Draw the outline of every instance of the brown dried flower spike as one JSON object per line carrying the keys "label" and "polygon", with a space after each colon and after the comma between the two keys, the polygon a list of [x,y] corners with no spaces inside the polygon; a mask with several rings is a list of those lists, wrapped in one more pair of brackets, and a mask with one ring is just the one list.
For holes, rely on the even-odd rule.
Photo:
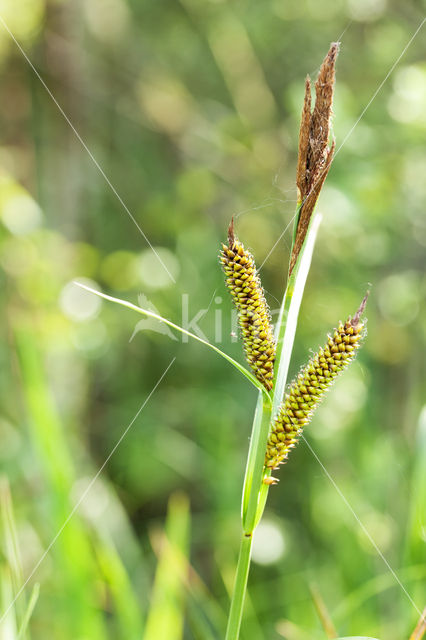
{"label": "brown dried flower spike", "polygon": [[296,181],[298,192],[298,202],[302,204],[299,215],[295,240],[290,261],[289,273],[291,274],[304,241],[315,205],[331,164],[335,147],[334,140],[330,149],[328,145],[334,88],[336,58],[339,50],[339,43],[332,43],[330,49],[323,62],[315,85],[316,99],[314,108],[311,113],[311,81],[307,75],[305,86],[305,95],[299,137],[299,150]]}
{"label": "brown dried flower spike", "polygon": [[223,244],[220,255],[220,259],[226,278],[226,283],[238,312],[238,320],[243,342],[246,357],[256,377],[268,391],[272,389],[275,352],[275,344],[269,310],[257,272],[253,257],[236,238],[234,232],[233,219],[228,230],[228,246]]}

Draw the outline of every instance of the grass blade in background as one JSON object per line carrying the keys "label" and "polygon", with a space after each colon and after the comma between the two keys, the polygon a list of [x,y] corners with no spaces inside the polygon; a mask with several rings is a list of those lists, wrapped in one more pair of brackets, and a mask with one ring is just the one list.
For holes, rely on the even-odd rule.
{"label": "grass blade in background", "polygon": [[[23,576],[18,544],[17,534],[10,489],[7,479],[4,477],[0,479],[0,496],[2,529],[2,545],[5,561],[5,567],[7,567],[11,586],[14,594],[18,592],[23,582]],[[14,608],[18,625],[23,618],[25,607],[25,595],[22,600],[15,602]]]}
{"label": "grass blade in background", "polygon": [[411,635],[409,640],[422,640],[422,639],[426,633],[426,607],[425,607],[412,634]]}
{"label": "grass blade in background", "polygon": [[283,619],[278,622],[276,626],[276,630],[278,634],[286,640],[312,640],[312,636],[305,631],[297,625],[289,620]]}
{"label": "grass blade in background", "polygon": [[114,630],[114,637],[123,638],[130,640],[141,640],[143,631],[143,624],[141,616],[142,603],[138,599],[134,591],[125,567],[117,551],[114,547],[112,543],[98,539],[96,543],[95,553],[102,573],[109,590],[111,599],[112,619],[111,626]]}
{"label": "grass blade in background", "polygon": [[13,589],[10,569],[6,566],[2,566],[0,570],[0,600],[2,619],[0,623],[0,637],[5,640],[17,640],[18,626],[16,608],[13,606],[9,608],[9,604],[13,599],[15,594]]}
{"label": "grass blade in background", "polygon": [[[356,617],[356,612],[364,607],[371,599],[375,598],[387,590],[391,590],[399,589],[392,574],[388,572],[384,572],[365,582],[357,589],[346,595],[344,599],[333,612],[333,618],[337,623],[338,626],[345,624],[345,620]],[[400,570],[399,574],[404,584],[412,591],[411,585],[419,583],[419,588],[421,588],[426,578],[426,565],[423,563]]]}
{"label": "grass blade in background", "polygon": [[[97,564],[99,568],[99,576],[105,590],[109,623],[113,637],[126,638],[130,640],[142,638],[144,614],[147,606],[145,594],[148,590],[148,577],[140,545],[123,506],[110,482],[101,474],[92,485],[89,493],[79,507],[79,515],[86,526],[91,539]],[[79,483],[81,494],[85,492],[91,480],[87,477]]]}
{"label": "grass blade in background", "polygon": [[[406,533],[405,554],[406,564],[416,564],[425,560],[425,542],[424,538],[426,523],[426,405],[421,410],[419,417],[416,438],[414,447],[415,452],[415,456],[409,493],[410,499],[408,525]],[[416,599],[416,592],[413,593],[413,597],[418,601],[425,598],[425,593],[421,585],[419,585]]]}
{"label": "grass blade in background", "polygon": [[310,584],[309,587],[313,602],[322,626],[327,637],[327,638],[332,639],[337,638],[338,634],[333,623],[331,616],[325,603],[321,593],[317,585],[315,584]]}
{"label": "grass blade in background", "polygon": [[[48,544],[64,524],[73,507],[70,497],[74,479],[74,470],[63,428],[47,386],[35,333],[22,323],[15,326],[15,338],[19,361],[23,391],[29,415],[29,427],[33,445],[39,459],[40,469],[46,480],[50,520],[47,524],[45,534]],[[105,630],[96,591],[96,584],[100,575],[94,562],[90,538],[79,521],[78,517],[74,516],[63,529],[52,550],[54,561],[54,571],[53,580],[58,580],[55,590],[56,598],[48,603],[40,599],[40,607],[60,609],[62,624],[66,623],[68,628],[74,637],[87,636],[94,640],[104,640]],[[52,627],[52,634],[56,633]]]}
{"label": "grass blade in background", "polygon": [[224,628],[226,624],[226,614],[200,577],[189,563],[185,562],[182,568],[182,577],[184,581],[186,577],[187,599],[187,607],[190,631],[194,634],[200,634],[200,640],[221,640],[224,634],[220,630]]}
{"label": "grass blade in background", "polygon": [[188,598],[187,605],[187,609],[188,621],[192,636],[196,640],[220,640],[221,636],[217,633],[215,633],[209,623],[206,619],[203,612],[192,598]]}
{"label": "grass blade in background", "polygon": [[151,602],[143,640],[158,640],[162,638],[169,640],[181,640],[183,636],[184,612],[185,608],[184,585],[182,581],[182,568],[184,560],[188,555],[189,546],[190,516],[188,499],[182,494],[175,494],[170,497],[165,530],[166,540],[161,549],[151,596]]}
{"label": "grass blade in background", "polygon": [[[140,638],[143,630],[142,619],[143,603],[138,597],[130,580],[128,570],[112,541],[108,539],[109,531],[120,532],[121,542],[126,541],[127,567],[130,563],[140,571],[140,553],[123,509],[111,489],[108,493],[109,509],[113,522],[107,513],[98,517],[91,517],[89,522],[83,521],[78,513],[69,520],[52,549],[56,573],[62,577],[57,587],[59,602],[54,606],[63,606],[63,617],[69,619],[69,627],[74,634],[90,632],[90,639],[104,639],[105,633],[104,617],[102,610],[101,592],[97,587],[101,581],[105,581],[110,593],[116,614],[116,622],[119,637]],[[15,330],[23,387],[30,417],[30,426],[33,443],[38,454],[41,468],[48,484],[49,511],[52,515],[52,525],[49,529],[49,542],[66,521],[74,506],[70,497],[77,478],[63,427],[47,385],[34,335],[26,328],[21,326]],[[96,484],[90,491],[96,492]],[[103,493],[109,490],[104,486]]]}
{"label": "grass blade in background", "polygon": [[[4,560],[2,563],[0,576],[1,587],[0,617],[5,612],[19,591],[23,583],[23,577],[14,514],[9,485],[6,478],[0,478],[0,495],[2,530],[1,536]],[[0,623],[0,638],[7,640],[30,640],[30,636],[27,632],[28,623],[37,600],[39,588],[37,584],[33,588],[27,607],[25,601],[25,594],[15,602]]]}
{"label": "grass blade in background", "polygon": [[29,635],[27,632],[28,626],[33,612],[39,597],[40,586],[37,582],[33,588],[29,598],[27,607],[23,617],[22,622],[19,629],[17,640],[25,640],[25,637],[29,639]]}

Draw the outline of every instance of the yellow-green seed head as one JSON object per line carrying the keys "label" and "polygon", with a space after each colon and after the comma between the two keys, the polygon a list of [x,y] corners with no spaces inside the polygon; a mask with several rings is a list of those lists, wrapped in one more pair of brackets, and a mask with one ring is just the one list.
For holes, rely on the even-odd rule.
{"label": "yellow-green seed head", "polygon": [[254,260],[252,256],[237,239],[234,234],[233,222],[231,222],[228,232],[228,245],[223,244],[220,254],[220,261],[226,277],[226,283],[238,312],[238,321],[243,343],[246,358],[256,377],[268,391],[272,389],[273,381],[273,371],[275,355],[275,343],[269,310],[259,278],[257,274]]}
{"label": "yellow-green seed head", "polygon": [[289,452],[296,444],[304,426],[309,423],[316,408],[326,392],[340,372],[344,370],[354,359],[357,351],[361,344],[361,340],[365,333],[365,320],[360,319],[366,303],[368,293],[363,300],[359,309],[353,318],[349,317],[345,324],[341,323],[328,338],[326,345],[313,356],[291,384],[282,404],[274,420],[268,441],[265,462],[265,467],[274,468],[286,461]]}

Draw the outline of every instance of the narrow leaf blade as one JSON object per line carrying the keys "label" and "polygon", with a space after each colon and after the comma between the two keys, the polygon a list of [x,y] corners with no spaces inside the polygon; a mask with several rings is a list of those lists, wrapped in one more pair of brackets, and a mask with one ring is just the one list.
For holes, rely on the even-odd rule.
{"label": "narrow leaf blade", "polygon": [[255,376],[239,363],[230,356],[213,344],[188,331],[182,327],[155,313],[137,306],[125,300],[113,297],[103,293],[75,280],[74,284],[102,298],[120,305],[135,311],[141,314],[159,321],[167,325],[173,329],[203,344],[213,350],[220,355],[230,363],[254,385],[258,389],[266,393],[262,384],[257,380]]}
{"label": "narrow leaf blade", "polygon": [[317,234],[321,221],[321,216],[316,213],[310,225],[297,263],[289,280],[280,313],[278,328],[278,337],[276,363],[276,378],[274,386],[274,393],[272,411],[274,417],[282,401],[287,381],[288,370],[297,326],[298,317],[304,290],[310,267]]}
{"label": "narrow leaf blade", "polygon": [[157,640],[162,637],[168,640],[181,640],[183,633],[184,609],[185,605],[184,590],[182,582],[182,567],[188,556],[190,520],[189,504],[185,495],[175,494],[170,498],[166,525],[166,539],[162,545],[151,598],[151,606],[149,611],[143,640]]}

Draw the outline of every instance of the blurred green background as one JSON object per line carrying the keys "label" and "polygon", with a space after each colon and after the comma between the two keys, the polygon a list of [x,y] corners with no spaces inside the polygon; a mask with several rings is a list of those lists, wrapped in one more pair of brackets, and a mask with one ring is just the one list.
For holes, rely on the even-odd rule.
{"label": "blurred green background", "polygon": [[[2,312],[0,441],[2,524],[1,586],[2,638],[15,639],[40,585],[40,593],[23,638],[64,640],[222,638],[240,537],[240,496],[256,392],[230,365],[198,343],[186,343],[139,324],[140,316],[79,291],[72,282],[75,278],[136,303],[138,299],[179,324],[186,304],[190,320],[202,310],[198,325],[207,337],[242,362],[241,344],[233,338],[231,308],[216,255],[232,214],[239,236],[256,257],[272,310],[277,308],[283,292],[290,239],[295,200],[295,170],[299,120],[306,73],[314,78],[331,41],[341,38],[333,125],[338,151],[317,208],[324,217],[302,308],[291,371],[292,376],[338,321],[353,313],[369,286],[368,338],[354,366],[339,380],[306,432],[310,444],[419,609],[426,605],[426,484],[425,311],[426,93],[425,26],[417,36],[349,138],[344,139],[425,16],[424,0],[2,0],[0,31],[0,267]],[[257,535],[242,640],[325,639],[310,589],[315,584],[340,635],[369,635],[385,640],[408,639],[419,615],[308,448],[302,442],[281,470]],[[93,479],[173,358],[173,364],[93,484]],[[78,133],[74,132],[6,30],[7,24]],[[129,211],[155,249],[171,278],[130,218]],[[29,575],[30,580],[12,608],[8,605]],[[73,509],[73,515],[50,550],[49,546]]]}

